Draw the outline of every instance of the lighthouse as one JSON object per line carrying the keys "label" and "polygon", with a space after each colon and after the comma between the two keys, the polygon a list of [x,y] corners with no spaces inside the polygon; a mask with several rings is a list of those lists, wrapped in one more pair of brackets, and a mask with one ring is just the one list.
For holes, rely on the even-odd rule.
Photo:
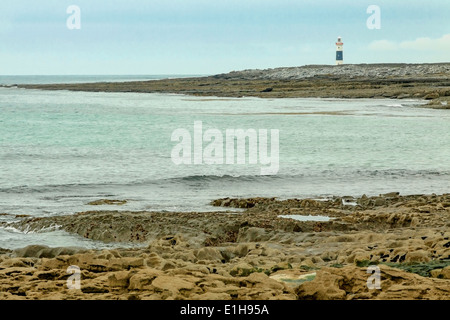
{"label": "lighthouse", "polygon": [[336,43],[336,65],[342,65],[343,63],[343,45],[342,38],[340,37],[338,37],[338,39]]}

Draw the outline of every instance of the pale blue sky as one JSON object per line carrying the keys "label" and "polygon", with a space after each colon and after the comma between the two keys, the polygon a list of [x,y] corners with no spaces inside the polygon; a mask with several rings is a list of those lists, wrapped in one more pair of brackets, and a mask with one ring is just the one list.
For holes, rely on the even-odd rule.
{"label": "pale blue sky", "polygon": [[[334,64],[336,37],[342,35],[344,42],[344,63],[419,62],[450,62],[450,1],[436,0],[425,1],[407,0],[271,0],[108,0],[42,0],[36,1],[10,0],[0,2],[0,74],[212,74],[251,68],[269,68],[310,64]],[[366,26],[366,21],[370,15],[366,13],[367,6],[377,4],[381,9],[381,30],[369,30]],[[65,12],[69,5],[78,5],[81,10],[81,30],[69,30],[65,24],[69,15]]]}

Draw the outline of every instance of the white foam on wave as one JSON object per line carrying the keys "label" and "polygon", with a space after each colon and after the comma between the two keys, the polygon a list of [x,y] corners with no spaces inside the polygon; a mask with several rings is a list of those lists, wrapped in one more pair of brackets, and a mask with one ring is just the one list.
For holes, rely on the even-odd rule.
{"label": "white foam on wave", "polygon": [[30,225],[26,226],[26,228],[22,230],[7,224],[6,226],[0,227],[6,231],[14,233],[27,234],[42,233],[55,231],[60,230],[61,226],[62,225],[55,224],[51,224],[50,226],[35,230],[30,230]]}

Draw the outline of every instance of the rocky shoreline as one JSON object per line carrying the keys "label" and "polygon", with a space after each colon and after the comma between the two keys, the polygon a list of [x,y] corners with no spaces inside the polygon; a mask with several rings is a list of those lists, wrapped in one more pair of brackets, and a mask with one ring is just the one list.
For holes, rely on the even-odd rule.
{"label": "rocky shoreline", "polygon": [[[450,194],[436,195],[400,195],[394,192],[374,197],[335,197],[328,199],[297,199],[279,200],[274,198],[218,199],[211,204],[223,208],[226,212],[134,212],[95,210],[63,216],[45,217],[15,216],[16,222],[8,225],[17,229],[37,232],[54,227],[85,238],[112,244],[128,243],[137,246],[103,250],[89,250],[82,248],[52,248],[36,245],[14,250],[0,249],[0,300],[35,299],[99,299],[160,300],[177,299],[254,300],[339,299],[343,300],[364,299],[450,299]],[[316,66],[262,70],[247,70],[206,77],[117,83],[17,85],[25,89],[125,92],[174,93],[200,96],[282,98],[298,97],[424,99],[429,101],[428,108],[450,109],[450,63],[427,64]],[[381,289],[368,289],[368,266],[376,266],[381,272]],[[77,266],[81,272],[80,289],[68,289],[67,282],[72,274],[67,272],[70,266]],[[100,199],[88,204],[120,206],[127,200]]]}
{"label": "rocky shoreline", "polygon": [[235,97],[286,98],[378,98],[401,99],[424,99],[430,102],[425,107],[441,109],[450,109],[450,63],[437,63],[435,64],[368,64],[333,66],[327,65],[313,65],[298,67],[280,68],[261,70],[253,70],[235,71],[228,73],[204,77],[128,82],[61,84],[21,85],[13,85],[20,88],[50,90],[62,90],[107,92],[173,93],[200,96]]}
{"label": "rocky shoreline", "polygon": [[[0,299],[147,299],[160,300],[171,299],[262,300],[277,299],[450,299],[450,194],[401,196],[397,192],[373,197],[336,197],[329,199],[297,199],[279,200],[274,198],[220,199],[213,201],[212,205],[223,207],[229,212],[191,212],[187,213],[92,211],[57,217],[22,217],[12,226],[22,230],[39,230],[57,225],[65,231],[91,239],[112,243],[126,242],[139,244],[139,247],[103,250],[88,250],[81,248],[51,248],[36,245],[14,250],[0,249]],[[367,267],[375,264],[381,272],[381,289],[369,289]],[[67,281],[71,274],[67,272],[67,267],[77,265],[81,272],[81,289],[68,289]],[[328,221],[316,219],[323,216],[330,217]],[[305,218],[317,221],[299,221],[299,217]]]}

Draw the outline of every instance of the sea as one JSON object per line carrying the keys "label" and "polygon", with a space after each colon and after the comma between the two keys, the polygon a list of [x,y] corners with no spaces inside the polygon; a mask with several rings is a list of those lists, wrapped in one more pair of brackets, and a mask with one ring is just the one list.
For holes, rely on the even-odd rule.
{"label": "sea", "polygon": [[[295,98],[269,99],[251,97],[229,98],[191,96],[176,94],[77,92],[67,91],[48,91],[17,88],[16,84],[61,83],[151,80],[191,76],[187,75],[135,76],[0,76],[0,103],[0,231],[0,248],[14,249],[33,244],[95,248],[107,248],[125,244],[106,244],[67,233],[57,227],[33,232],[20,231],[7,224],[19,220],[15,215],[44,216],[67,215],[90,210],[178,212],[183,211],[218,211],[227,209],[210,206],[213,199],[228,197],[328,198],[334,196],[368,196],[391,192],[404,194],[441,194],[450,192],[450,111],[420,108],[425,102],[420,100]],[[180,131],[191,134],[191,153],[195,153],[195,125],[200,121],[204,132],[210,129],[223,135],[224,151],[227,130],[253,130],[258,133],[277,129],[279,147],[277,152],[278,170],[272,174],[261,174],[262,162],[250,163],[249,148],[245,148],[245,163],[175,163],[173,156],[174,149],[181,141],[173,138],[174,132]],[[91,206],[87,203],[100,199],[127,200],[127,204]],[[275,142],[268,133],[268,152]],[[205,140],[199,144],[204,148],[211,142]]]}

